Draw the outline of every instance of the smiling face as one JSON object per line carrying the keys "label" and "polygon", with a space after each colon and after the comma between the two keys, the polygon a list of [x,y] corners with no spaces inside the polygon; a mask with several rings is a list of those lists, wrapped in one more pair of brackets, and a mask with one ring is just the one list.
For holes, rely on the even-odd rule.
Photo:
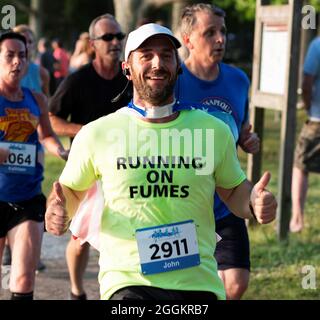
{"label": "smiling face", "polygon": [[183,39],[185,44],[189,50],[192,58],[197,60],[201,62],[205,65],[211,65],[219,63],[223,59],[225,51],[226,36],[226,32],[225,19],[210,12],[206,11],[198,11],[196,15],[197,20],[192,29],[191,33],[183,36]]}
{"label": "smiling face", "polygon": [[0,45],[0,79],[6,83],[10,85],[17,85],[20,81],[26,71],[27,63],[26,48],[23,42],[17,39],[5,39]]}
{"label": "smiling face", "polygon": [[131,53],[129,57],[128,67],[130,71],[129,79],[133,81],[135,102],[140,105],[144,106],[146,102],[154,106],[161,106],[169,103],[173,101],[173,95],[174,87],[177,77],[178,62],[176,50],[173,43],[167,36],[158,35],[148,39],[136,50]]}

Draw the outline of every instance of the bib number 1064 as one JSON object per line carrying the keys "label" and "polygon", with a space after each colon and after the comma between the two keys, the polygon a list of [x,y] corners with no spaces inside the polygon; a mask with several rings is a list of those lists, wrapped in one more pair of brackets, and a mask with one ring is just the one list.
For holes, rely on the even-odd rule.
{"label": "bib number 1064", "polygon": [[36,145],[29,143],[7,142],[0,142],[0,148],[8,149],[9,154],[5,162],[0,165],[0,172],[14,174],[25,174],[34,175],[36,168]]}
{"label": "bib number 1064", "polygon": [[15,154],[17,153],[10,153],[7,159],[4,163],[7,164],[12,164],[27,165],[31,165],[32,163],[30,153],[29,155],[25,155],[21,153]]}

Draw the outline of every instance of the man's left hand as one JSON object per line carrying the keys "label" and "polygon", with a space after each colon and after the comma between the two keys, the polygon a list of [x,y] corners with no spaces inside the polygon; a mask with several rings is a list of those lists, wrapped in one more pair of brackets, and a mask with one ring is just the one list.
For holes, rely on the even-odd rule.
{"label": "man's left hand", "polygon": [[251,132],[252,126],[251,124],[247,123],[242,127],[242,128],[239,139],[239,144],[242,149],[247,153],[255,154],[259,152],[260,148],[260,140],[257,134],[253,132]]}
{"label": "man's left hand", "polygon": [[274,220],[276,216],[277,202],[273,194],[266,189],[272,175],[268,172],[265,172],[258,182],[254,186],[251,192],[250,198],[252,205],[257,221],[261,224],[266,224]]}

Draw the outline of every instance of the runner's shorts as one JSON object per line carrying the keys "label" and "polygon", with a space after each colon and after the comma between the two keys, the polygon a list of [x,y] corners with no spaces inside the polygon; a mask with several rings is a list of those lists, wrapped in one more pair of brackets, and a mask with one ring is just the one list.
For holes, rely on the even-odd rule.
{"label": "runner's shorts", "polygon": [[5,237],[8,232],[9,231],[16,226],[28,220],[32,220],[38,222],[43,222],[45,214],[46,208],[46,200],[45,195],[41,194],[34,197],[29,200],[20,202],[12,203],[4,202],[0,201],[0,238]]}
{"label": "runner's shorts", "polygon": [[217,300],[217,296],[212,292],[198,291],[193,291],[175,290],[158,288],[154,287],[142,286],[128,286],[120,289],[111,296],[110,300],[151,300],[155,301],[164,300],[170,301],[169,300],[177,301],[182,300],[194,301],[201,300]]}
{"label": "runner's shorts", "polygon": [[320,173],[320,122],[316,122],[308,120],[303,126],[299,136],[295,152],[294,162],[294,166],[306,172],[311,172]]}
{"label": "runner's shorts", "polygon": [[223,218],[216,221],[216,233],[222,237],[222,240],[217,243],[216,250],[214,255],[217,261],[218,265],[218,270],[224,270],[233,268],[237,268],[246,269],[250,271],[250,252],[249,239],[246,225],[245,220],[238,217],[232,214],[230,214]]}

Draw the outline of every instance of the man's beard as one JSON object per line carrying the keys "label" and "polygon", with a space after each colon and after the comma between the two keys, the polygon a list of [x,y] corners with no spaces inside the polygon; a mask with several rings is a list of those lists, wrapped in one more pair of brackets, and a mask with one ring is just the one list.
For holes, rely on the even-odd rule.
{"label": "man's beard", "polygon": [[[163,87],[159,88],[152,88],[152,87],[148,85],[146,81],[144,82],[136,76],[134,72],[132,74],[132,80],[135,88],[141,99],[146,101],[153,105],[154,106],[160,106],[164,105],[168,103],[168,99],[173,95],[175,83],[176,81],[176,77],[172,78],[169,78],[168,84]],[[161,75],[165,74],[161,71]]]}

